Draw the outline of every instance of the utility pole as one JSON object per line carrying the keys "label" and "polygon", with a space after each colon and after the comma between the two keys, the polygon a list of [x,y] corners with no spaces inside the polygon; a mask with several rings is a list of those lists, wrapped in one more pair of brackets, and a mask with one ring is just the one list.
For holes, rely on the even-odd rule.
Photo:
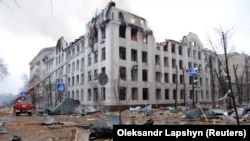
{"label": "utility pole", "polygon": [[230,97],[232,98],[233,102],[234,110],[236,114],[237,125],[239,125],[239,119],[237,110],[234,97],[233,90],[232,92],[231,77],[229,75],[228,59],[227,54],[227,47],[226,43],[225,39],[226,41],[225,36],[223,31],[222,33],[223,44],[224,46],[223,45],[225,58],[226,67],[226,71],[227,77],[229,81],[229,87],[231,92]]}
{"label": "utility pole", "polygon": [[209,56],[209,60],[210,72],[211,79],[210,83],[211,81],[212,93],[211,95],[212,99],[212,108],[215,108],[216,107],[215,102],[215,91],[214,76],[214,71],[212,63],[212,56]]}
{"label": "utility pole", "polygon": [[195,76],[193,74],[192,79],[192,95],[193,105],[193,109],[195,106],[195,97],[194,86]]}
{"label": "utility pole", "polygon": [[183,83],[184,87],[183,85],[184,89],[184,106],[186,106],[186,90],[185,86],[186,88],[185,83],[185,74],[186,68],[184,66],[183,73],[183,81],[184,85]]}

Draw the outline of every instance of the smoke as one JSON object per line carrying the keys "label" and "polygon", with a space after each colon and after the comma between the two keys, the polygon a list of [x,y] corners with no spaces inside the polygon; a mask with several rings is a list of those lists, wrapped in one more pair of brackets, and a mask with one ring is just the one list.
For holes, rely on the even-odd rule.
{"label": "smoke", "polygon": [[[80,36],[85,34],[85,25],[96,13],[100,13],[106,6],[110,0],[76,0],[72,1],[68,0],[40,0],[42,1],[26,0],[20,1],[16,0],[19,8],[17,8],[16,2],[8,3],[8,6],[14,8],[3,7],[5,6],[0,7],[2,9],[0,14],[0,18],[4,22],[0,22],[0,26],[5,27],[5,30],[21,37],[37,36],[50,38],[56,41],[62,36],[65,38],[68,43],[72,41]],[[128,9],[128,5],[125,1],[117,0],[116,5],[123,9]]]}

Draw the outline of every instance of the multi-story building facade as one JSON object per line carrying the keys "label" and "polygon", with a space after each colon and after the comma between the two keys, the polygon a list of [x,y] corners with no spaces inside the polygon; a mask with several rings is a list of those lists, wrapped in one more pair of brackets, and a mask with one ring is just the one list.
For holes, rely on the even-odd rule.
{"label": "multi-story building facade", "polygon": [[[231,53],[227,53],[228,63],[228,67],[230,79],[231,79],[232,89],[235,96],[235,99],[236,103],[241,103],[245,101],[249,101],[249,93],[250,89],[249,88],[250,84],[249,72],[250,58],[247,54],[241,53],[233,52]],[[223,63],[220,68],[222,69],[220,70],[225,70],[226,68],[225,59],[225,55],[220,55],[220,59]],[[227,89],[229,89],[228,83],[229,83],[228,77],[227,76],[226,71],[223,71],[222,75],[223,75],[225,82],[227,85]]]}
{"label": "multi-story building facade", "polygon": [[[44,77],[46,73],[45,70],[47,70],[47,69],[43,62],[45,61],[44,58],[49,58],[53,57],[55,47],[47,47],[49,48],[44,48],[31,60],[29,64],[30,66],[30,74],[29,87],[32,87],[34,85]],[[44,85],[40,84],[38,86],[37,84],[35,91],[33,93],[35,94],[31,96],[33,97],[32,98],[34,103],[40,105],[40,104],[44,104],[44,98],[46,97],[43,92],[44,91],[43,86]]]}
{"label": "multi-story building facade", "polygon": [[[106,8],[100,13],[94,16],[86,25],[87,30],[85,34],[69,44],[62,38],[59,39],[55,49],[54,58],[54,68],[49,73],[55,76],[54,83],[64,83],[66,87],[64,92],[59,94],[54,89],[54,96],[51,101],[56,104],[63,98],[68,97],[79,100],[81,104],[90,105],[101,105],[109,109],[115,108],[120,104],[130,106],[150,104],[154,106],[180,104],[187,104],[193,102],[211,102],[211,96],[210,75],[205,71],[206,67],[205,56],[203,52],[203,46],[197,35],[190,33],[180,41],[168,40],[160,43],[156,43],[153,33],[147,25],[147,21],[143,18],[123,10],[116,7],[114,2],[110,2]],[[189,76],[189,67],[198,68],[199,72],[195,79],[199,82],[193,87],[193,77]],[[104,84],[100,83],[101,74],[106,74],[108,82]]]}

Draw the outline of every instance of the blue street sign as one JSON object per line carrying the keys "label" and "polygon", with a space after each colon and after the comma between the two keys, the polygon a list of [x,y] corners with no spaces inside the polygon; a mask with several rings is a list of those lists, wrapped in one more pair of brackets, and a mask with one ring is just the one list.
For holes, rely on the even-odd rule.
{"label": "blue street sign", "polygon": [[189,68],[189,72],[190,76],[196,76],[198,73],[198,69],[196,68],[191,68],[193,67]]}
{"label": "blue street sign", "polygon": [[21,97],[26,98],[27,93],[25,92],[21,92]]}
{"label": "blue street sign", "polygon": [[58,83],[56,86],[56,90],[58,93],[62,93],[65,89],[65,85],[62,83]]}

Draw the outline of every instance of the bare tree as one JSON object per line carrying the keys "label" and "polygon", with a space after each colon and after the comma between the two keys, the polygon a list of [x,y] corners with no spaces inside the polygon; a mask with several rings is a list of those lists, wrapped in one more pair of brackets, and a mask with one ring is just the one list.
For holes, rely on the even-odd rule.
{"label": "bare tree", "polygon": [[3,63],[3,59],[0,58],[0,80],[2,80],[6,78],[9,74],[9,72],[6,64]]}
{"label": "bare tree", "polygon": [[217,56],[220,66],[224,72],[225,76],[226,74],[227,82],[227,87],[228,91],[229,99],[233,101],[233,104],[234,110],[236,114],[237,123],[239,126],[239,121],[236,104],[235,103],[235,96],[233,92],[231,78],[229,70],[229,60],[230,56],[228,55],[229,49],[233,50],[234,48],[233,46],[229,47],[228,44],[233,33],[234,27],[229,29],[228,28],[224,29],[220,27],[218,28],[214,28],[215,31],[218,36],[219,34],[219,40],[213,42],[211,38],[208,35],[208,40],[210,44],[214,51],[219,53],[222,52],[221,54],[224,54],[224,56],[222,55],[218,55],[217,53]]}
{"label": "bare tree", "polygon": [[129,91],[129,89],[128,89],[130,81],[128,80],[127,79],[128,76],[125,70],[120,68],[118,73],[118,77],[116,78],[110,78],[111,90],[112,90],[115,97],[116,102],[119,114],[119,122],[121,125],[121,114],[127,104],[130,100],[131,99],[131,95],[128,95]]}

